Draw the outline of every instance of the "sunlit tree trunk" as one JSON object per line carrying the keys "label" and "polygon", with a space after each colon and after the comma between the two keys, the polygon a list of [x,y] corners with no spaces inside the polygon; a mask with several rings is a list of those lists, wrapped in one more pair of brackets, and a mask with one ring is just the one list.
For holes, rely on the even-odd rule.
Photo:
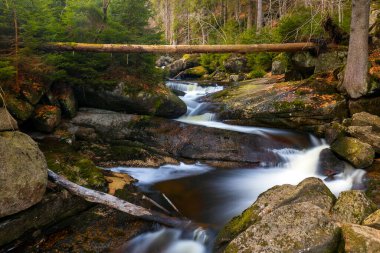
{"label": "sunlit tree trunk", "polygon": [[248,2],[248,6],[247,23],[247,30],[249,30],[253,28],[253,11],[254,5],[253,0],[249,0]]}
{"label": "sunlit tree trunk", "polygon": [[261,31],[263,24],[263,5],[262,0],[257,0],[257,32],[259,33]]}
{"label": "sunlit tree trunk", "polygon": [[352,0],[352,12],[351,27],[349,47],[348,57],[343,84],[343,86],[351,98],[359,98],[367,93],[368,58],[368,39],[370,4],[370,0]]}

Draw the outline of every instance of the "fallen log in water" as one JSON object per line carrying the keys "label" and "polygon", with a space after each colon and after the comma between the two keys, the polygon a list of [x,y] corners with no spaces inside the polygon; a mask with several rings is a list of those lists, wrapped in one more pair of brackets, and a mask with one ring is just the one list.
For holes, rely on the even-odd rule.
{"label": "fallen log in water", "polygon": [[[89,52],[98,52],[121,53],[171,53],[175,54],[180,53],[241,53],[266,52],[290,52],[305,51],[319,48],[321,46],[316,43],[311,42],[295,43],[271,44],[232,45],[139,45],[117,44],[92,44],[84,43],[62,42],[57,42],[51,43],[44,44],[41,48],[47,51],[66,51]],[[325,46],[330,50],[338,50],[347,49],[346,47],[332,44]]]}
{"label": "fallen log in water", "polygon": [[64,188],[73,194],[83,198],[88,201],[94,203],[102,204],[107,206],[129,214],[136,217],[146,220],[155,222],[172,227],[184,227],[190,224],[190,220],[181,219],[173,217],[170,217],[161,213],[157,212],[141,207],[108,194],[83,187],[72,182],[57,174],[50,170],[48,170],[48,175],[50,180],[60,186]]}

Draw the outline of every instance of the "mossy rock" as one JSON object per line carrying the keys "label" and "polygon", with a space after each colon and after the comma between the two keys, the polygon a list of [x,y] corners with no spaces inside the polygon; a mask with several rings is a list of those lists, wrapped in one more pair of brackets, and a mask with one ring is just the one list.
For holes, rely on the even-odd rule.
{"label": "mossy rock", "polygon": [[373,253],[380,252],[380,230],[364,226],[361,226],[353,224],[346,224],[342,226],[342,231],[344,246],[344,252],[351,253]]}
{"label": "mossy rock", "polygon": [[184,78],[200,78],[206,74],[208,73],[208,72],[206,68],[202,66],[196,66],[198,67],[194,67],[186,70],[180,75]]}
{"label": "mossy rock", "polygon": [[83,186],[91,188],[96,189],[104,190],[106,183],[105,179],[102,173],[100,168],[95,165],[87,156],[81,154],[70,145],[65,143],[57,142],[52,142],[50,143],[44,143],[40,146],[46,157],[47,163],[49,168],[55,172],[66,177],[69,180]]}
{"label": "mossy rock", "polygon": [[40,83],[31,81],[26,81],[28,82],[24,82],[21,87],[21,92],[26,99],[30,104],[35,105],[39,102],[42,97],[46,92],[46,89],[44,85]]}
{"label": "mossy rock", "polygon": [[31,117],[33,113],[34,109],[33,105],[32,105],[28,102],[22,99],[17,97],[17,96],[10,93],[9,93],[5,95],[5,100],[7,107],[7,108],[12,115],[13,116],[18,120],[22,122],[25,121]]}
{"label": "mossy rock", "polygon": [[365,193],[361,191],[354,190],[352,191],[347,191],[340,193],[340,194],[336,203],[332,209],[332,215],[334,219],[340,222],[345,223],[361,224],[365,218],[377,210],[377,206],[370,199],[366,197]]}
{"label": "mossy rock", "polygon": [[49,133],[53,132],[56,127],[60,124],[61,120],[61,111],[59,107],[48,105],[42,105],[37,107],[35,111],[33,116],[33,120],[34,126],[36,130]]}
{"label": "mossy rock", "polygon": [[341,158],[349,162],[356,168],[364,168],[368,167],[372,164],[375,157],[375,152],[371,145],[364,143],[359,140],[355,138],[349,137],[343,137],[338,139],[331,145],[331,149]]}

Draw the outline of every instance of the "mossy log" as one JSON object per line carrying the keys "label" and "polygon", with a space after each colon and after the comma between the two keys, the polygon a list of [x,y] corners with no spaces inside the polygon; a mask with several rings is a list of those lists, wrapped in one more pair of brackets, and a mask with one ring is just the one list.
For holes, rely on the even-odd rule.
{"label": "mossy log", "polygon": [[[181,54],[192,53],[242,53],[265,52],[292,52],[312,50],[321,47],[316,43],[311,42],[295,43],[273,44],[262,44],[240,45],[140,45],[118,44],[92,44],[84,43],[62,42],[58,42],[54,43],[49,43],[42,46],[42,49],[48,51],[65,51],[88,52],[98,52],[121,53],[169,53],[176,54],[183,53]],[[337,50],[346,49],[346,47],[330,44],[332,45],[327,45],[327,49],[332,50]]]}
{"label": "mossy log", "polygon": [[129,214],[136,217],[146,220],[156,222],[167,226],[174,227],[185,227],[191,225],[189,220],[166,216],[166,215],[135,205],[129,202],[123,200],[111,195],[101,192],[89,189],[78,185],[62,177],[50,170],[48,172],[49,178],[51,181],[64,188],[73,194],[83,198],[88,201],[94,203],[102,204],[107,206]]}

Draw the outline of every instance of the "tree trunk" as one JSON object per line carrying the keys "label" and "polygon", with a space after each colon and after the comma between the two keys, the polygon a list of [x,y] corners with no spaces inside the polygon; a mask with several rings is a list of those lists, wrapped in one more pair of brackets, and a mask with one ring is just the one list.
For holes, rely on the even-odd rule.
{"label": "tree trunk", "polygon": [[343,86],[351,98],[358,98],[366,94],[368,86],[367,80],[368,72],[368,44],[370,0],[352,0],[352,12],[351,27],[349,47],[348,57],[343,84]]}
{"label": "tree trunk", "polygon": [[64,188],[73,194],[83,198],[88,201],[94,203],[102,204],[107,206],[129,214],[142,219],[151,221],[155,222],[172,227],[182,227],[190,225],[190,221],[186,220],[179,219],[174,217],[170,217],[160,213],[146,209],[123,200],[111,195],[86,188],[71,182],[64,178],[49,170],[48,172],[49,178],[51,181]]}
{"label": "tree trunk", "polygon": [[263,9],[262,0],[257,0],[257,32],[259,33],[261,31],[263,24]]}
{"label": "tree trunk", "polygon": [[17,94],[20,90],[19,77],[19,36],[18,21],[17,14],[16,10],[15,3],[13,3],[13,15],[14,21],[15,39],[15,60],[16,72],[15,81],[14,90]]}
{"label": "tree trunk", "polygon": [[253,11],[254,5],[253,0],[249,0],[248,3],[248,8],[247,25],[247,30],[251,30],[253,27]]}
{"label": "tree trunk", "polygon": [[[298,43],[272,44],[261,44],[239,45],[138,45],[116,44],[90,44],[84,43],[62,42],[57,42],[55,43],[49,43],[43,46],[42,49],[48,51],[66,51],[89,52],[98,52],[121,53],[170,53],[174,54],[179,53],[240,53],[267,52],[290,52],[305,51],[315,49],[319,47],[319,45],[312,42]],[[346,47],[335,45],[328,45],[327,48],[333,50],[344,50]]]}

